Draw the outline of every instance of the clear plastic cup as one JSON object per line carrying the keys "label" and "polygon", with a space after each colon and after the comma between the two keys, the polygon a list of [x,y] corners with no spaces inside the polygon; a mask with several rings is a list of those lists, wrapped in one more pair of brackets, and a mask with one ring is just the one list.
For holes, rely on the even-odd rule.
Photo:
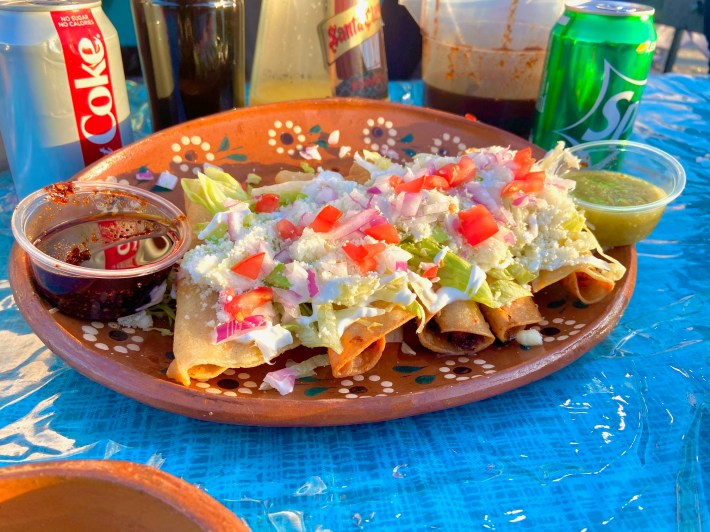
{"label": "clear plastic cup", "polygon": [[67,182],[49,186],[32,193],[21,201],[14,212],[11,225],[17,243],[28,255],[36,287],[41,295],[65,314],[84,319],[109,320],[132,314],[161,299],[165,281],[173,265],[190,247],[190,227],[182,211],[165,199],[148,191],[128,185],[99,182]]}
{"label": "clear plastic cup", "polygon": [[[655,147],[637,142],[622,140],[606,140],[580,144],[569,148],[569,153],[580,159],[581,169],[559,168],[564,177],[579,181],[576,190],[572,193],[577,204],[584,209],[589,225],[600,243],[605,248],[633,244],[649,236],[658,223],[668,204],[679,196],[685,187],[686,177],[684,169],[674,157]],[[580,174],[601,171],[606,174],[597,174],[597,182],[607,184],[599,185],[591,183],[585,186],[580,179]],[[652,186],[641,186],[648,194],[642,193],[637,183],[629,182],[625,176],[629,176]]]}

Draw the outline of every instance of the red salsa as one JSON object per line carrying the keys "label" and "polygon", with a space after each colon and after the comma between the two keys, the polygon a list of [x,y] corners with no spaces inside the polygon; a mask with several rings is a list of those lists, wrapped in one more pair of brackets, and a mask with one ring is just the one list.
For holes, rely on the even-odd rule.
{"label": "red salsa", "polygon": [[151,300],[151,290],[157,288],[166,278],[172,266],[143,275],[132,275],[130,270],[156,262],[167,256],[178,243],[178,236],[168,220],[136,214],[116,214],[74,220],[55,227],[35,239],[34,244],[39,250],[56,259],[71,265],[96,270],[125,270],[127,275],[108,278],[91,276],[90,272],[81,276],[70,275],[66,272],[34,266],[39,292],[63,312],[79,318],[105,320],[131,314]]}

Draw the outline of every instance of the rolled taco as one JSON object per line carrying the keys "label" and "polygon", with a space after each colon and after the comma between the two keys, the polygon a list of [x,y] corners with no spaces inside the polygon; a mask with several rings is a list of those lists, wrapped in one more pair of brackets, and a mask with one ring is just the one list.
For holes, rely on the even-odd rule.
{"label": "rolled taco", "polygon": [[241,344],[236,342],[213,343],[213,330],[207,323],[206,315],[217,305],[218,294],[211,292],[204,293],[202,289],[186,278],[179,278],[178,283],[176,316],[175,320],[173,346],[174,359],[169,366],[167,376],[185,385],[189,385],[191,379],[209,379],[219,375],[229,368],[249,368],[264,364],[264,359],[257,346]]}
{"label": "rolled taco", "polygon": [[516,335],[528,325],[539,323],[543,318],[532,298],[533,297],[523,297],[499,308],[492,308],[485,306],[481,306],[480,309],[494,335],[502,342],[507,342],[515,338]]}
{"label": "rolled taco", "polygon": [[566,266],[553,270],[540,270],[538,277],[531,281],[531,287],[534,294],[549,286],[560,281],[572,273],[580,267],[572,265],[570,266]]}
{"label": "rolled taco", "polygon": [[566,276],[561,282],[567,291],[579,299],[582,303],[589,304],[595,303],[604,299],[607,295],[613,291],[615,283],[593,267],[585,267]]}
{"label": "rolled taco", "polygon": [[568,293],[576,297],[585,304],[592,304],[602,300],[613,291],[615,283],[611,275],[600,270],[590,265],[577,265],[565,266],[553,271],[541,270],[539,277],[531,282],[533,292],[537,292],[559,281]]}
{"label": "rolled taco", "polygon": [[385,336],[392,331],[400,327],[415,317],[415,315],[401,307],[395,306],[382,315],[360,319],[346,328],[341,339],[344,350],[340,353],[328,348],[328,354],[331,365],[332,373],[335,378],[349,377],[367,372],[375,366],[381,357],[386,344]]}
{"label": "rolled taco", "polygon": [[472,301],[465,301],[461,300],[448,304],[438,313],[432,316],[427,316],[425,328],[418,334],[420,343],[428,349],[436,353],[453,354],[472,354],[487,348],[496,340],[480,309],[478,304]]}

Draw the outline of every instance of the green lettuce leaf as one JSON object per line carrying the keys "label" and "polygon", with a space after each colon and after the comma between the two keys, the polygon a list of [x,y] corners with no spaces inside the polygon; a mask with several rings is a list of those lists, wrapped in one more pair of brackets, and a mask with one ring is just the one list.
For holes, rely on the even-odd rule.
{"label": "green lettuce leaf", "polygon": [[291,289],[291,284],[290,282],[283,273],[285,266],[283,263],[278,263],[270,273],[264,279],[264,283],[268,286],[284,289]]}
{"label": "green lettuce leaf", "polygon": [[519,298],[531,296],[531,292],[514,281],[502,280],[496,280],[489,284],[493,301],[497,304],[487,306],[497,307],[509,304]]}
{"label": "green lettuce leaf", "polygon": [[[439,284],[462,291],[466,290],[473,266],[466,260],[449,250],[448,249],[441,263],[437,274],[440,280]],[[422,240],[416,243],[406,242],[401,244],[402,249],[408,251],[412,256],[409,262],[409,267],[416,272],[421,262],[433,262],[435,258],[443,248],[443,246],[430,237]]]}
{"label": "green lettuce leaf", "polygon": [[302,344],[307,347],[325,347],[330,348],[341,354],[343,348],[337,330],[337,318],[332,306],[333,305],[327,304],[317,306],[316,314],[317,319],[307,325],[302,325],[297,334]]}
{"label": "green lettuce leaf", "polygon": [[249,196],[243,189],[240,183],[230,175],[214,167],[207,167],[204,172],[198,172],[197,179],[181,179],[181,185],[185,194],[189,200],[204,207],[213,215],[224,210],[223,203],[226,198],[244,201],[249,201]]}
{"label": "green lettuce leaf", "polygon": [[[471,300],[493,308],[498,308],[518,298],[531,295],[529,290],[521,286],[514,276],[516,274],[525,277],[526,270],[514,268],[507,271],[499,270],[492,276],[490,282],[484,281],[474,294],[469,294]],[[465,293],[474,267],[469,262],[449,250],[448,249],[437,273],[440,285],[458,290]],[[401,243],[402,248],[411,253],[413,258],[410,262],[410,267],[415,271],[420,262],[432,262],[436,256],[443,248],[430,237],[417,243]]]}
{"label": "green lettuce leaf", "polygon": [[387,158],[376,152],[363,149],[362,152],[363,157],[365,160],[374,164],[379,168],[383,170],[389,169],[392,165],[391,160]]}
{"label": "green lettuce leaf", "polygon": [[336,304],[344,306],[356,306],[372,295],[379,285],[379,279],[375,276],[365,276],[363,277],[349,279],[348,282],[342,285],[339,296],[334,301]]}

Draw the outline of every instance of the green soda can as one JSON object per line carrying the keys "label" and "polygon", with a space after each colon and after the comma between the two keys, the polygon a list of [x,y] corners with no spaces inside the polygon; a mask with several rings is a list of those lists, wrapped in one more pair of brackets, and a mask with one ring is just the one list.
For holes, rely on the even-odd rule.
{"label": "green soda can", "polygon": [[575,4],[569,3],[550,35],[547,58],[536,106],[531,142],[545,149],[552,149],[559,140],[571,145],[590,141],[628,138],[632,131],[638,108],[651,66],[657,38],[653,20],[654,8],[644,5],[618,1],[589,1]]}

